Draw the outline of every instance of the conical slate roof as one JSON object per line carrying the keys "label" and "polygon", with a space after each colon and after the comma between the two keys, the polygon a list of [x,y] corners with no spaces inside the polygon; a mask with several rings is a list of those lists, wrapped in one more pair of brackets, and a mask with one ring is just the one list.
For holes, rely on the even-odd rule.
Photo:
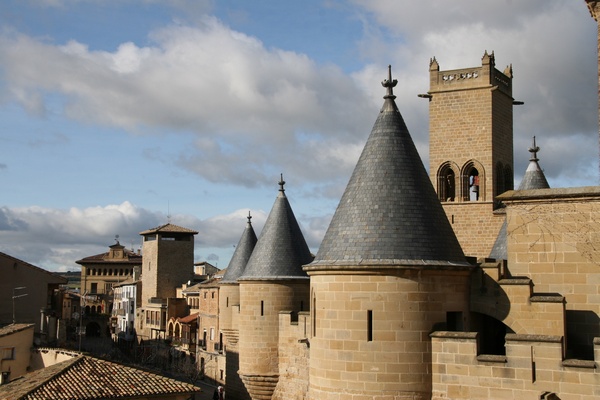
{"label": "conical slate roof", "polygon": [[296,279],[308,279],[307,274],[303,271],[302,266],[311,262],[313,258],[308,247],[283,189],[285,183],[281,177],[279,192],[272,209],[266,221],[259,238],[242,275],[237,281],[250,280]]}
{"label": "conical slate roof", "polygon": [[392,89],[397,81],[391,79],[391,70],[387,79],[382,82],[387,91],[382,108],[327,231],[314,262],[306,268],[333,265],[379,265],[383,264],[404,265],[468,265],[463,252],[435,192],[405,123],[395,103]]}
{"label": "conical slate roof", "polygon": [[507,222],[505,218],[491,251],[489,257],[498,260],[502,259],[506,260],[508,259],[507,242]]}
{"label": "conical slate roof", "polygon": [[[536,145],[535,136],[533,138],[533,145],[529,148],[529,152],[532,153],[528,167],[519,186],[518,190],[525,190],[544,189],[550,187],[542,170],[538,162],[537,153],[541,149]],[[498,235],[490,253],[490,258],[497,259],[502,259],[506,260],[508,258],[507,243],[507,221],[505,220],[502,225]]]}
{"label": "conical slate roof", "polygon": [[257,242],[257,237],[251,223],[251,216],[249,212],[246,227],[240,239],[223,277],[220,282],[223,283],[236,283],[238,278],[242,275]]}
{"label": "conical slate roof", "polygon": [[528,167],[519,186],[518,190],[522,190],[543,189],[550,187],[542,170],[538,163],[537,153],[540,149],[536,144],[534,135],[533,140],[533,146],[529,148],[529,152],[532,153]]}

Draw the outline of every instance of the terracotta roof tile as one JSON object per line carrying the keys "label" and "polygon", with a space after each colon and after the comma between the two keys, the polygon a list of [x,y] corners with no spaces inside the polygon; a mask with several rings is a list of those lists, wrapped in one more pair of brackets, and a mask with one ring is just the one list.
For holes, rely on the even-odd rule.
{"label": "terracotta roof tile", "polygon": [[1,327],[0,328],[0,337],[9,335],[29,328],[34,329],[32,328],[36,325],[33,324],[23,323],[18,323],[16,324],[12,324]]}
{"label": "terracotta roof tile", "polygon": [[140,369],[119,364],[87,356],[80,356],[28,374],[21,378],[0,387],[0,398],[8,400],[82,399],[128,399],[133,397],[197,393],[201,391],[200,387]]}
{"label": "terracotta roof tile", "polygon": [[196,320],[199,314],[200,313],[195,313],[188,316],[180,318],[178,318],[178,321],[181,323],[188,323],[192,322]]}
{"label": "terracotta roof tile", "polygon": [[75,262],[81,265],[99,263],[124,264],[141,264],[142,260],[142,255],[127,249],[123,249],[124,253],[129,259],[115,258],[117,259],[108,259],[109,253],[110,252],[106,252],[86,257]]}
{"label": "terracotta roof tile", "polygon": [[198,232],[193,230],[176,225],[168,223],[139,233],[142,235],[161,232],[182,233],[198,234]]}

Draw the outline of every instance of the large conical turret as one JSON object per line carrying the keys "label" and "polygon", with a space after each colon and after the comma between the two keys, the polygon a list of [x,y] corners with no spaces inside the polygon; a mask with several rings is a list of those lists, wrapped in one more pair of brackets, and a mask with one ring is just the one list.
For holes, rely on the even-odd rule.
{"label": "large conical turret", "polygon": [[471,266],[467,261],[438,199],[401,115],[395,103],[392,89],[396,83],[389,72],[382,85],[387,88],[383,106],[333,218],[314,262],[304,267],[310,276],[311,316],[309,398],[323,400],[346,398],[391,398],[430,399],[432,393],[430,332],[435,329],[451,329],[465,326],[468,321],[469,305],[468,301]]}
{"label": "large conical turret", "polygon": [[387,89],[385,101],[328,229],[315,259],[312,265],[365,264],[395,262],[426,264],[465,262],[465,257],[434,190],[404,121],[395,103],[392,89],[396,82],[391,80],[391,71],[389,78],[382,83]]}

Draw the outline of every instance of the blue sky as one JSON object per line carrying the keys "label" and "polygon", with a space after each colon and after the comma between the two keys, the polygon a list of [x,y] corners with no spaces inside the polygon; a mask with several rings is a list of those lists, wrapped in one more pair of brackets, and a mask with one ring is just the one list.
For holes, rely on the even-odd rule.
{"label": "blue sky", "polygon": [[527,149],[534,134],[540,147],[540,162],[552,187],[598,185],[598,132],[596,26],[583,0],[478,1],[332,0],[297,2],[266,1],[132,0],[8,0],[0,3],[0,205],[0,251],[50,270],[77,270],[77,259],[105,251],[118,234],[122,244],[136,249],[142,244],[138,232],[170,221],[200,231],[196,238],[196,259],[226,268],[250,211],[258,234],[276,197],[281,172],[286,182],[286,193],[311,249],[315,253],[381,106],[388,63],[393,66],[398,106],[428,168],[428,103],[416,96],[428,90],[428,61],[435,56],[442,70],[480,65],[484,51],[495,52],[497,69],[513,64],[513,95],[526,103],[515,110],[515,177],[517,185],[530,157]]}

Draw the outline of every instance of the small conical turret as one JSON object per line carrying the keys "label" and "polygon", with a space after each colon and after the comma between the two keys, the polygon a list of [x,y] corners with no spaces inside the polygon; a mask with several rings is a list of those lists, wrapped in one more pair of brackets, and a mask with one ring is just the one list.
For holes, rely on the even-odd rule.
{"label": "small conical turret", "polygon": [[307,278],[307,274],[302,269],[302,265],[312,262],[312,256],[286,196],[284,187],[285,182],[281,176],[279,193],[264,226],[244,272],[237,280],[249,279],[254,280],[258,279],[291,278]]}
{"label": "small conical turret", "polygon": [[[532,146],[528,149],[531,154],[530,162],[521,182],[519,186],[518,190],[526,190],[545,189],[550,187],[542,170],[538,162],[537,154],[540,149],[536,144],[535,136],[534,135]],[[507,222],[506,219],[501,227],[495,242],[490,253],[490,258],[497,259],[502,259],[506,260],[508,256],[507,245]]]}
{"label": "small conical turret", "polygon": [[221,282],[222,283],[235,283],[237,280],[243,273],[257,242],[257,237],[251,223],[252,216],[249,211],[248,215],[246,227],[240,239]]}
{"label": "small conical turret", "polygon": [[528,149],[531,154],[530,162],[521,182],[519,186],[518,190],[523,190],[544,189],[550,187],[542,170],[538,162],[537,154],[540,149],[536,144],[535,136],[534,135],[532,147]]}
{"label": "small conical turret", "polygon": [[238,373],[247,391],[252,399],[270,399],[280,378],[278,345],[279,341],[279,316],[282,311],[298,313],[308,307],[310,282],[308,276],[302,269],[302,265],[309,263],[313,259],[285,194],[283,176],[281,176],[279,193],[267,219],[243,274],[238,279],[240,291],[239,338],[239,366]]}

